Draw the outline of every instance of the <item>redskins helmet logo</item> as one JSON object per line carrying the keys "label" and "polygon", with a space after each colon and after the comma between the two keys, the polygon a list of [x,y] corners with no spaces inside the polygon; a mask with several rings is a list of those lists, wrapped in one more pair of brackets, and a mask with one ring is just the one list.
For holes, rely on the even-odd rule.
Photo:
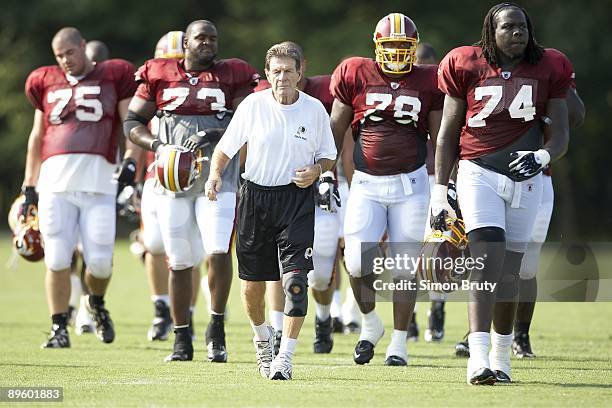
{"label": "redskins helmet logo", "polygon": [[457,268],[457,259],[469,256],[468,241],[463,220],[459,219],[448,218],[447,221],[448,230],[443,232],[435,229],[425,240],[421,253],[418,266],[418,275],[420,280],[425,280],[434,283],[446,284],[451,283],[457,283],[461,286],[461,281],[469,278],[469,272],[462,268]]}
{"label": "redskins helmet logo", "polygon": [[201,172],[201,160],[197,159],[196,155],[185,147],[176,145],[163,146],[159,149],[155,164],[156,168],[156,176],[158,183],[168,191],[176,193],[188,190],[199,176]]}
{"label": "redskins helmet logo", "polygon": [[411,19],[403,14],[399,13],[391,13],[379,21],[373,35],[373,40],[375,44],[375,51],[376,61],[383,72],[393,74],[405,74],[410,72],[416,60],[416,51],[419,40],[417,27]]}

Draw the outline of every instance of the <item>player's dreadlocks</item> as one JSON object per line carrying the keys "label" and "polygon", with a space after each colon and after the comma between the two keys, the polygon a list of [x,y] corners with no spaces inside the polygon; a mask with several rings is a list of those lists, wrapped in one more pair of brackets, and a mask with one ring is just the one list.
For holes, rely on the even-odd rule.
{"label": "player's dreadlocks", "polygon": [[483,55],[490,64],[497,64],[496,52],[495,29],[495,16],[503,9],[512,7],[520,10],[524,14],[527,24],[528,32],[528,40],[524,55],[524,59],[530,64],[534,65],[538,63],[544,54],[544,48],[537,43],[534,37],[532,24],[526,11],[518,5],[513,3],[501,3],[492,7],[485,16],[482,31],[481,40],[473,45],[481,47]]}

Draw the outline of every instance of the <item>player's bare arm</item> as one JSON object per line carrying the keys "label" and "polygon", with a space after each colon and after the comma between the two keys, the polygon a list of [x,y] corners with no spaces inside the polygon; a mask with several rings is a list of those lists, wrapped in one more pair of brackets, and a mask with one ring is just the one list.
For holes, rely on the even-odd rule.
{"label": "player's bare arm", "polygon": [[212,201],[216,201],[216,194],[220,191],[222,183],[221,176],[231,159],[224,153],[219,149],[215,148],[211,162],[209,177],[206,183],[205,188],[205,195]]}
{"label": "player's bare arm", "polygon": [[154,101],[147,101],[135,95],[129,103],[127,115],[124,120],[124,132],[126,137],[135,144],[145,149],[155,151],[161,143],[150,131],[148,127],[148,123],[153,117],[156,111],[156,106]]}
{"label": "player's bare arm", "polygon": [[444,108],[439,130],[437,134],[435,164],[435,170],[436,184],[438,184],[446,186],[448,182],[458,154],[458,150],[460,131],[465,117],[466,103],[464,100],[446,95],[444,102]]}
{"label": "player's bare arm", "polygon": [[352,121],[354,112],[352,107],[341,102],[337,99],[335,99],[332,107],[332,111],[330,117],[331,127],[335,142],[337,151],[337,157],[341,157],[343,146],[345,133]]}
{"label": "player's bare arm", "polygon": [[37,109],[35,111],[33,125],[29,137],[27,151],[24,180],[23,182],[23,186],[35,186],[38,180],[41,163],[41,147],[42,137],[44,133],[44,116],[43,112]]}
{"label": "player's bare arm", "polygon": [[575,88],[570,88],[567,93],[566,100],[568,110],[569,118],[569,126],[573,129],[579,127],[583,124],[585,117],[585,106],[582,100],[579,96]]}
{"label": "player's bare arm", "polygon": [[550,123],[545,127],[544,132],[546,142],[542,149],[546,150],[549,153],[551,162],[557,160],[565,154],[568,147],[569,137],[568,109],[565,99],[557,98],[549,100],[547,104],[547,111],[546,116],[550,119]]}

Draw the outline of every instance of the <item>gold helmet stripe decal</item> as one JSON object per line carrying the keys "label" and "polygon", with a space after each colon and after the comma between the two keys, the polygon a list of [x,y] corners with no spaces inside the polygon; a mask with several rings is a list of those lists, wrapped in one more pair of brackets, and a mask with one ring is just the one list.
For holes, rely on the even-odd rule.
{"label": "gold helmet stripe decal", "polygon": [[172,173],[174,172],[175,166],[175,162],[179,162],[176,159],[176,150],[173,149],[169,151],[168,159],[164,171],[164,175],[165,181],[167,186],[170,191],[177,191],[175,181]]}

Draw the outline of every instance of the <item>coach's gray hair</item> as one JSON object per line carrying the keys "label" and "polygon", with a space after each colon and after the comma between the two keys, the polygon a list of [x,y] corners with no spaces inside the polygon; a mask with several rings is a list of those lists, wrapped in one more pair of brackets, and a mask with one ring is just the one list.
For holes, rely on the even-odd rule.
{"label": "coach's gray hair", "polygon": [[288,57],[294,60],[296,65],[296,70],[299,71],[301,67],[301,60],[302,58],[300,52],[290,45],[288,41],[284,43],[276,44],[271,47],[266,53],[265,62],[265,69],[269,71],[270,64],[270,60],[274,57]]}

